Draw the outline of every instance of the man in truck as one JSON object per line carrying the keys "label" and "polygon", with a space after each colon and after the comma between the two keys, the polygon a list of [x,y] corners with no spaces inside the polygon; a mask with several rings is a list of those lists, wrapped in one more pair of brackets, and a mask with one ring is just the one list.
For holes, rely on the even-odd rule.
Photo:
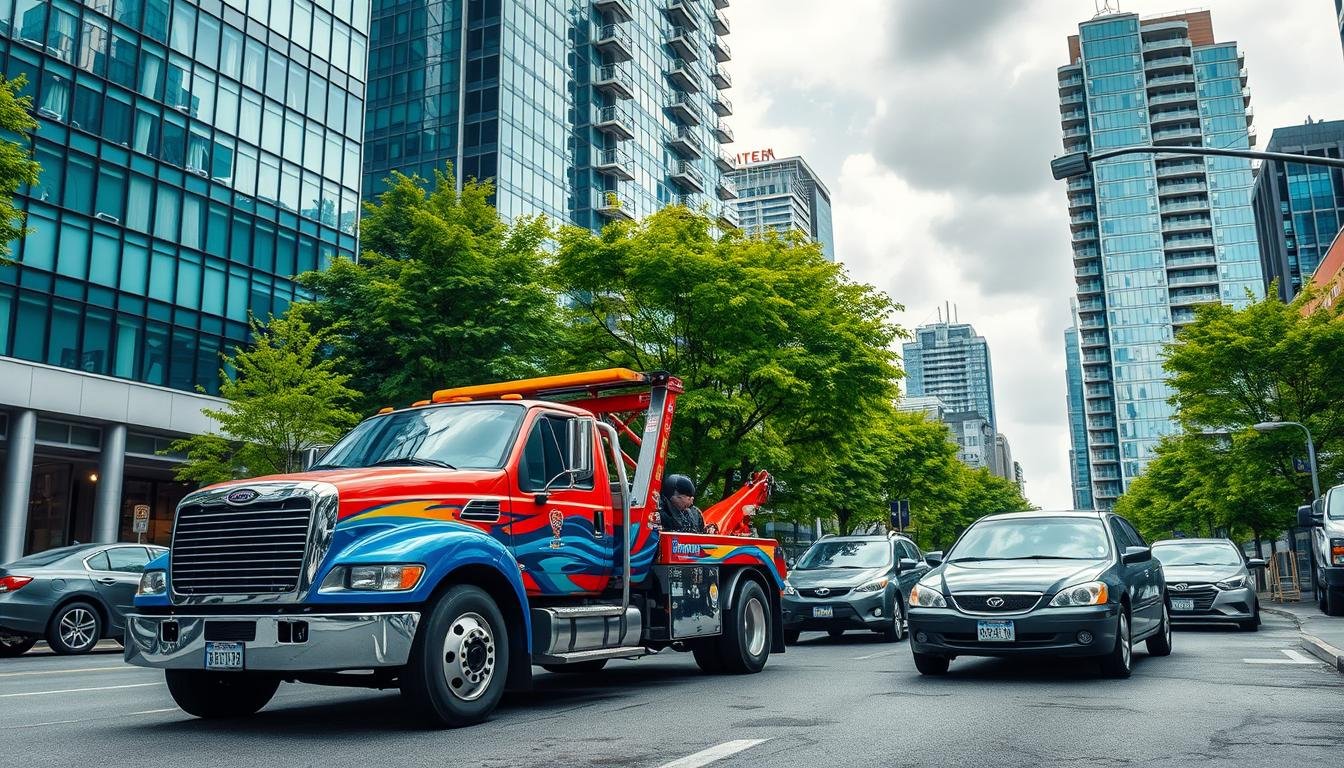
{"label": "man in truck", "polygon": [[670,532],[704,533],[705,527],[702,512],[694,504],[696,490],[693,481],[685,475],[675,474],[666,476],[661,491],[660,523],[662,530]]}

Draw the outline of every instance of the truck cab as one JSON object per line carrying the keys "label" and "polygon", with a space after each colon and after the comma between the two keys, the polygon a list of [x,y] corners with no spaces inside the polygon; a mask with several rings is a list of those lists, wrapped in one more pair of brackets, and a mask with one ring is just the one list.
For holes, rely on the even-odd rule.
{"label": "truck cab", "polygon": [[780,600],[786,570],[778,543],[745,535],[744,516],[763,501],[769,482],[764,472],[704,515],[720,533],[663,533],[659,526],[659,490],[680,381],[666,374],[611,370],[444,390],[406,408],[386,409],[360,423],[305,472],[225,483],[189,494],[177,509],[171,553],[147,567],[127,627],[126,660],[165,671],[170,692],[184,710],[202,717],[248,715],[262,708],[283,681],[400,688],[416,712],[441,725],[466,725],[487,718],[505,689],[529,687],[534,664],[555,672],[596,672],[610,659],[689,650],[703,670],[713,673],[760,671],[771,652],[783,652]]}
{"label": "truck cab", "polygon": [[1320,609],[1323,613],[1333,616],[1344,616],[1344,483],[1329,489],[1311,505],[1300,507],[1298,511],[1298,524],[1311,530],[1312,575]]}

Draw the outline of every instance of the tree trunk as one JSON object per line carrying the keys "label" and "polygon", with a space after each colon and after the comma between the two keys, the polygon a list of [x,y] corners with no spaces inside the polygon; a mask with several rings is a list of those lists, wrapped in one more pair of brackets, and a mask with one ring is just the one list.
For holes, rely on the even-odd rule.
{"label": "tree trunk", "polygon": [[850,520],[852,516],[852,512],[849,508],[840,507],[836,512],[839,535],[848,535],[850,532]]}

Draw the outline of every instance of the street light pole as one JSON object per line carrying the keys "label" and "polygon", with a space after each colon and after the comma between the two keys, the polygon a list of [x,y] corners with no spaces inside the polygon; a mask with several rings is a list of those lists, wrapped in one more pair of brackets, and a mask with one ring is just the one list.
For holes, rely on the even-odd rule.
{"label": "street light pole", "polygon": [[1073,152],[1051,160],[1052,175],[1057,181],[1090,173],[1094,162],[1130,154],[1212,156],[1246,158],[1344,168],[1344,158],[1320,157],[1287,153],[1205,147],[1163,146],[1134,146],[1106,150],[1092,154],[1085,152]]}
{"label": "street light pole", "polygon": [[1306,433],[1309,464],[1313,490],[1313,501],[1319,499],[1320,491],[1313,437],[1308,429],[1303,423],[1288,421],[1270,421],[1258,423],[1252,426],[1256,431],[1264,433],[1285,427],[1294,426],[1302,429]]}

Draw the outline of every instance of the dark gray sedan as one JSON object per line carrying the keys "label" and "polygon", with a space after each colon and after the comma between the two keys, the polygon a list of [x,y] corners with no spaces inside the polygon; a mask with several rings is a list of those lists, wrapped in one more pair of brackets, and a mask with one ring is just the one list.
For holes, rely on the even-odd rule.
{"label": "dark gray sedan", "polygon": [[960,656],[1011,656],[1015,655],[1086,656],[1098,658],[1105,675],[1120,677],[1130,676],[1133,645],[1146,639],[1149,655],[1164,656],[1171,651],[1171,616],[1162,567],[1130,523],[1108,512],[1034,512],[987,516],[977,521],[959,538],[946,557],[910,591],[908,617],[915,665],[922,674],[945,674],[950,660]]}
{"label": "dark gray sedan", "polygon": [[88,652],[103,638],[121,639],[124,631],[124,615],[131,607],[141,574],[149,561],[168,550],[158,546],[129,544],[86,544],[58,548],[30,555],[0,567],[0,657],[13,657],[24,653],[43,637],[58,654],[79,654]]}

